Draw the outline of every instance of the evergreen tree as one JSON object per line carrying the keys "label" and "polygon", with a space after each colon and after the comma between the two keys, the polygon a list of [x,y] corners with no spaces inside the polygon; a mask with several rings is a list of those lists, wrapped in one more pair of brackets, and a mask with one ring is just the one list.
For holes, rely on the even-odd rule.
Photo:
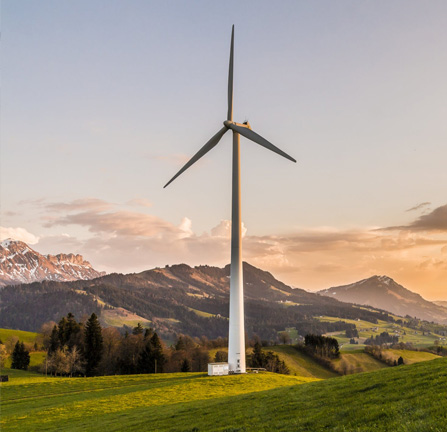
{"label": "evergreen tree", "polygon": [[191,370],[191,365],[190,361],[186,358],[182,361],[181,368],[181,372],[190,372]]}
{"label": "evergreen tree", "polygon": [[54,352],[60,347],[59,336],[58,327],[55,325],[53,328],[53,329],[50,336],[50,342],[48,350],[49,355],[50,354]]}
{"label": "evergreen tree", "polygon": [[25,348],[24,343],[18,341],[15,346],[12,355],[12,361],[11,368],[14,369],[18,369],[27,370],[30,362],[30,357],[29,353]]}
{"label": "evergreen tree", "polygon": [[148,340],[140,354],[138,364],[138,369],[139,373],[149,373],[153,372],[153,367],[151,370],[151,368],[153,361],[153,354],[152,345],[150,340]]}
{"label": "evergreen tree", "polygon": [[91,317],[87,321],[85,326],[84,335],[84,355],[86,362],[86,372],[87,376],[93,376],[100,361],[102,356],[103,348],[103,340],[101,331],[101,327],[99,323],[98,319],[95,313],[92,313]]}
{"label": "evergreen tree", "polygon": [[153,363],[153,367],[151,372],[155,372],[159,373],[163,372],[163,368],[166,360],[163,351],[163,347],[157,333],[154,332],[153,336],[151,337],[150,342],[152,350],[152,356],[151,367]]}
{"label": "evergreen tree", "polygon": [[264,367],[265,363],[265,355],[262,350],[261,344],[257,341],[254,346],[253,352],[251,356],[251,366],[255,368],[260,368]]}
{"label": "evergreen tree", "polygon": [[138,335],[143,334],[144,330],[141,324],[139,322],[136,327],[133,328],[132,333],[134,335]]}

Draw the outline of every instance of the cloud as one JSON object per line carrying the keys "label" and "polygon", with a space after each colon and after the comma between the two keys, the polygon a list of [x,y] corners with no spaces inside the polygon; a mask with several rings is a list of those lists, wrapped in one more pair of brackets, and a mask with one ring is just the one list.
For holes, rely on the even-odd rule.
{"label": "cloud", "polygon": [[45,203],[41,201],[41,202],[48,211],[66,212],[83,210],[100,211],[104,211],[109,209],[113,207],[113,204],[100,199],[94,198],[85,198],[67,202]]}
{"label": "cloud", "polygon": [[99,212],[97,211],[87,211],[68,215],[50,220],[43,226],[48,227],[73,225],[77,225],[85,227],[92,233],[106,233],[114,235],[129,236],[143,236],[150,237],[160,235],[174,234],[185,231],[155,216],[142,213],[126,211]]}
{"label": "cloud", "polygon": [[0,241],[10,238],[14,240],[22,241],[28,244],[32,245],[36,244],[40,238],[29,232],[25,228],[17,227],[16,228],[10,227],[0,227]]}
{"label": "cloud", "polygon": [[406,212],[408,212],[418,210],[422,208],[430,205],[432,203],[430,202],[425,202],[418,204],[411,208],[406,210]]}
{"label": "cloud", "polygon": [[128,205],[139,207],[144,207],[148,208],[152,206],[152,204],[150,201],[145,198],[135,198],[127,202]]}
{"label": "cloud", "polygon": [[447,204],[437,208],[431,212],[427,214],[421,216],[413,222],[408,225],[404,226],[395,226],[384,228],[379,228],[378,231],[394,230],[423,231],[442,232],[447,231]]}
{"label": "cloud", "polygon": [[425,215],[420,216],[416,221],[410,224],[409,228],[418,230],[435,231],[447,231],[447,204],[437,208],[430,213]]}
{"label": "cloud", "polygon": [[[229,220],[222,220],[220,223],[211,229],[211,235],[215,237],[220,237],[231,238],[231,221]],[[242,237],[245,237],[247,232],[247,228],[245,226],[243,222],[241,224],[241,233]]]}
{"label": "cloud", "polygon": [[[299,230],[286,235],[249,236],[244,226],[243,259],[274,274],[278,278],[289,284],[309,289],[319,289],[353,282],[377,274],[386,274],[412,289],[428,280],[433,284],[425,289],[444,289],[447,276],[445,261],[447,242],[445,231],[439,230],[442,225],[444,206],[428,214],[420,217],[408,226],[379,229],[366,228],[349,230],[326,227]],[[194,232],[192,221],[185,216],[178,225],[142,211],[124,209],[119,205],[91,198],[66,203],[45,203],[45,225],[53,234],[56,227],[62,227],[70,236],[61,234],[43,237],[39,242],[45,253],[73,252],[80,253],[98,269],[110,272],[139,272],[150,268],[183,262],[190,265],[204,264],[222,266],[230,262],[231,221],[222,220],[208,232],[198,234]],[[432,296],[442,297],[436,293]]]}

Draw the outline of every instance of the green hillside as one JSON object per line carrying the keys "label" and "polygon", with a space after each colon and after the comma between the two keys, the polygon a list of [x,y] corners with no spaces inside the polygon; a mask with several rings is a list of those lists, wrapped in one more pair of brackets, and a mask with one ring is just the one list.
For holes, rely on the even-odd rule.
{"label": "green hillside", "polygon": [[383,332],[387,332],[391,335],[399,336],[399,342],[410,343],[419,348],[425,348],[434,345],[435,341],[439,341],[440,339],[444,339],[443,344],[447,344],[445,337],[432,331],[426,332],[420,329],[414,329],[395,323],[379,320],[377,324],[372,323],[367,321],[359,320],[342,319],[335,317],[322,316],[318,318],[322,322],[338,322],[342,321],[351,324],[355,324],[359,334],[359,345],[349,345],[349,338],[345,337],[345,332],[335,332],[327,333],[326,336],[331,336],[336,338],[341,346],[341,352],[357,350],[366,346],[361,342],[372,336],[376,336]]}
{"label": "green hillside", "polygon": [[322,366],[310,357],[297,350],[292,346],[288,345],[280,345],[276,346],[266,347],[262,349],[265,351],[272,351],[279,356],[280,360],[283,360],[290,371],[290,374],[293,375],[323,379],[331,378],[339,375]]}
{"label": "green hillside", "polygon": [[38,333],[18,330],[0,328],[0,340],[4,343],[9,339],[13,337],[17,338],[22,342],[34,343],[39,335]]}
{"label": "green hillside", "polygon": [[90,378],[49,378],[22,372],[22,377],[13,378],[11,382],[2,384],[2,431],[44,430],[49,431],[124,431],[254,431],[373,431],[442,432],[447,424],[447,359],[439,359],[412,365],[389,368],[378,371],[313,382],[311,378],[275,375],[267,373],[220,377],[208,377],[203,374],[177,374],[121,376]]}
{"label": "green hillside", "polygon": [[[268,346],[262,348],[264,352],[271,351],[278,355],[279,359],[285,362],[290,371],[290,375],[297,376],[324,379],[330,378],[338,376],[338,374],[321,365],[309,356],[299,351],[290,345],[277,345],[275,346]],[[217,351],[222,351],[226,352],[229,350],[225,347],[223,348],[216,348],[209,350],[210,359],[213,361]],[[252,347],[247,349],[247,354],[250,355],[252,351]]]}
{"label": "green hillside", "polygon": [[342,374],[350,374],[355,373],[370,372],[382,369],[389,367],[385,363],[378,360],[374,358],[368,354],[363,352],[350,352],[348,353],[341,353],[340,358],[332,361],[337,371],[338,371]]}

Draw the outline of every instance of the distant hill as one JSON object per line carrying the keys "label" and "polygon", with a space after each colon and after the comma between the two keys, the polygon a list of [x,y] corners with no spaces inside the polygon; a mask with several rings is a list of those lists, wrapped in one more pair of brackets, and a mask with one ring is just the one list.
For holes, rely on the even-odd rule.
{"label": "distant hill", "polygon": [[398,315],[405,316],[407,315],[429,321],[434,321],[443,324],[447,324],[447,308],[426,300],[419,295],[403,287],[387,276],[372,276],[372,277],[348,285],[333,287],[319,291],[320,294],[342,301],[375,307]]}
{"label": "distant hill", "polygon": [[[5,327],[36,331],[44,321],[57,320],[71,311],[79,320],[85,314],[97,313],[103,323],[116,326],[135,325],[135,319],[153,327],[168,339],[175,333],[183,333],[191,336],[226,337],[228,333],[229,287],[230,266],[222,268],[206,266],[191,267],[181,264],[146,271],[136,274],[110,274],[91,280],[82,280],[67,282],[46,281],[3,288],[0,309],[0,327]],[[294,289],[277,280],[272,274],[244,263],[245,314],[246,330],[249,336],[256,335],[264,339],[275,339],[278,331],[294,326],[302,336],[308,333],[324,333],[330,331],[341,331],[353,325],[339,322],[321,322],[313,317],[323,315],[348,319],[360,319],[372,322],[393,319],[384,312],[368,310],[299,289]]]}
{"label": "distant hill", "polygon": [[24,242],[8,239],[0,242],[0,287],[13,284],[28,283],[45,280],[65,281],[69,281],[81,279],[92,279],[103,275],[104,274],[93,269],[89,262],[84,260],[82,256],[73,254],[43,255],[33,249]]}
{"label": "distant hill", "polygon": [[432,302],[439,306],[441,306],[447,308],[447,301],[434,301]]}

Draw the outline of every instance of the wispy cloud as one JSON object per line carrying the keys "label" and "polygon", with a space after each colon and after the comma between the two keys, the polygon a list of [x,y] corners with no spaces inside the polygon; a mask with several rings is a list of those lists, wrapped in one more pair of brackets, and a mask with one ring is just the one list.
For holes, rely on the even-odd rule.
{"label": "wispy cloud", "polygon": [[128,201],[127,204],[131,206],[140,207],[144,207],[148,208],[152,206],[152,204],[148,199],[144,198],[135,198],[133,199]]}
{"label": "wispy cloud", "polygon": [[96,211],[104,211],[109,209],[113,207],[113,204],[100,199],[94,198],[82,198],[84,199],[79,199],[68,202],[61,202],[49,203],[42,201],[40,203],[47,211],[65,212],[85,210]]}
{"label": "wispy cloud", "polygon": [[[244,227],[243,259],[271,272],[290,285],[316,289],[352,282],[376,274],[387,274],[410,288],[417,288],[417,284],[427,280],[432,280],[433,286],[426,289],[444,289],[447,278],[446,262],[447,246],[446,212],[447,206],[442,206],[430,213],[420,217],[407,226],[378,229],[367,228],[346,230],[327,227],[304,229],[285,235],[250,236]],[[81,253],[100,270],[127,272],[141,271],[150,268],[183,262],[192,265],[204,264],[215,265],[226,265],[230,259],[230,244],[231,222],[227,220],[221,221],[207,233],[195,234],[192,220],[184,217],[178,225],[148,213],[146,206],[130,211],[119,205],[89,198],[65,203],[35,203],[40,207],[44,206],[46,212],[43,226],[53,231],[62,226],[70,235],[43,236],[39,241],[39,245],[56,252],[71,251]],[[81,226],[83,238],[76,236]],[[441,294],[432,294],[442,299]]]}
{"label": "wispy cloud", "polygon": [[391,227],[383,228],[383,230],[399,230],[420,231],[424,231],[443,232],[447,231],[447,204],[435,209],[429,213],[421,216],[413,222],[408,225],[402,226],[395,226]]}
{"label": "wispy cloud", "polygon": [[24,228],[20,227],[6,227],[0,226],[0,241],[10,238],[14,240],[22,241],[26,243],[31,245],[35,244],[39,241],[39,237],[38,237],[33,234],[29,232]]}
{"label": "wispy cloud", "polygon": [[428,206],[431,205],[431,202],[424,202],[419,204],[418,204],[415,206],[406,210],[406,212],[415,211]]}

